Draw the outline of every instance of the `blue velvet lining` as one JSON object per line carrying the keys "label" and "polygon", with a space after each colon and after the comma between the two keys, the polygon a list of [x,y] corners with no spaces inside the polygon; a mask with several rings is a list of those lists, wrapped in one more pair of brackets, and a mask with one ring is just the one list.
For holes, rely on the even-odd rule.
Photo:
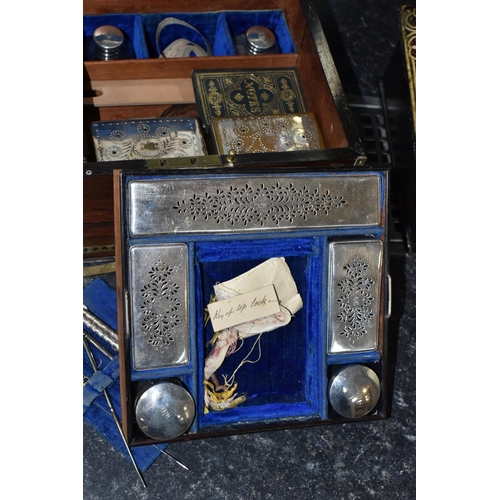
{"label": "blue velvet lining", "polygon": [[[216,56],[235,55],[236,53],[229,31],[225,22],[225,18],[219,14],[215,13],[198,14],[194,13],[174,13],[170,14],[150,14],[142,16],[145,29],[147,46],[152,57],[160,57],[156,47],[156,33],[158,24],[164,19],[168,17],[172,17],[187,22],[199,31],[205,38],[212,49],[212,55]],[[185,38],[197,44],[206,49],[205,43],[202,37],[192,29],[182,26],[173,24],[167,26],[161,31],[160,40],[160,50],[164,50],[169,44],[179,38]]]}
{"label": "blue velvet lining", "polygon": [[[240,393],[246,393],[247,400],[235,408],[220,412],[212,411],[200,417],[200,428],[238,424],[247,422],[306,417],[319,418],[322,406],[323,360],[322,311],[321,305],[323,281],[322,272],[322,252],[323,244],[321,238],[286,238],[273,240],[265,239],[249,241],[202,242],[196,246],[197,275],[200,282],[199,308],[206,307],[215,283],[227,280],[247,271],[271,257],[285,257],[303,300],[304,304],[289,324],[274,331],[263,334],[261,338],[261,358],[256,364],[245,364],[238,372],[236,379]],[[257,336],[246,339],[240,351],[226,358],[218,373],[230,375],[250,350]],[[213,337],[213,330],[209,322],[202,335],[198,336],[198,365],[203,366],[205,357],[210,349],[206,344]],[[200,379],[198,399],[200,408],[203,401],[203,389]],[[255,349],[250,359],[256,359],[259,351]]]}
{"label": "blue velvet lining", "polygon": [[[281,53],[296,53],[295,47],[286,23],[283,12],[279,10],[268,10],[264,11],[236,11],[193,13],[122,14],[85,15],[83,19],[84,43],[84,60],[95,60],[94,52],[95,46],[92,37],[93,33],[96,28],[103,25],[113,25],[122,30],[125,36],[124,48],[120,59],[136,59],[155,58],[159,56],[156,46],[156,32],[159,22],[168,17],[174,17],[189,23],[201,32],[211,46],[213,56],[221,56],[236,55],[235,38],[245,32],[250,27],[254,25],[262,25],[271,29],[276,34],[276,42]],[[174,40],[180,38],[185,38],[206,48],[203,40],[194,30],[177,25],[169,25],[163,29],[160,38],[160,45],[162,50]]]}
{"label": "blue velvet lining", "polygon": [[344,353],[328,355],[327,360],[327,364],[330,365],[344,363],[357,363],[376,362],[381,359],[381,354],[376,350],[371,351],[349,353]]}
{"label": "blue velvet lining", "polygon": [[93,40],[93,32],[99,27],[105,25],[110,25],[119,28],[124,34],[124,42],[119,59],[143,59],[149,57],[141,16],[136,14],[104,14],[102,15],[94,15],[84,16],[83,22],[84,40],[83,46],[84,50],[84,60],[95,60],[94,49],[95,51],[95,44]]}
{"label": "blue velvet lining", "polygon": [[295,53],[296,51],[282,11],[276,10],[270,10],[268,11],[232,11],[226,12],[227,23],[232,33],[234,38],[245,33],[250,27],[258,25],[267,27],[275,34],[278,51],[285,54]]}
{"label": "blue velvet lining", "polygon": [[[132,468],[132,462],[101,390],[106,388],[114,409],[121,421],[120,386],[117,357],[110,360],[91,346],[99,370],[95,376],[85,350],[83,350],[83,375],[89,378],[88,383],[83,389],[83,418],[118,451],[130,461]],[[116,291],[101,279],[96,279],[83,290],[83,302],[93,313],[112,328],[116,330],[117,320]],[[153,446],[143,446],[133,448],[132,452],[139,470],[144,471],[157,459],[161,452]],[[165,449],[168,444],[159,444],[158,448]],[[85,330],[92,334],[85,326]],[[111,351],[111,346],[106,346]]]}
{"label": "blue velvet lining", "polygon": [[[365,227],[324,228],[275,232],[271,231],[253,234],[235,232],[227,235],[207,234],[154,236],[143,238],[133,238],[127,233],[127,246],[152,243],[159,244],[182,241],[189,246],[189,314],[191,358],[188,366],[169,368],[145,374],[132,373],[133,382],[142,378],[153,379],[176,376],[183,380],[195,400],[197,414],[190,432],[207,431],[286,420],[325,419],[331,417],[332,411],[326,396],[329,375],[335,366],[352,363],[381,363],[380,351],[327,355],[326,344],[328,289],[328,244],[332,237],[345,239],[369,237],[380,238],[384,233],[384,228],[378,227]],[[258,363],[244,365],[237,374],[238,391],[246,394],[247,400],[237,407],[221,412],[212,411],[203,415],[203,372],[204,360],[210,348],[207,344],[214,334],[210,323],[204,327],[202,311],[206,308],[215,283],[231,279],[272,257],[284,257],[290,268],[304,303],[289,325],[262,335],[261,341],[262,355]],[[217,374],[231,374],[253,344],[256,336],[245,340],[242,350],[227,358]],[[385,178],[380,174],[380,211],[385,206]],[[144,179],[157,179],[154,175],[127,178],[127,183]],[[252,359],[259,353],[255,349]],[[338,176],[349,175],[338,172]]]}

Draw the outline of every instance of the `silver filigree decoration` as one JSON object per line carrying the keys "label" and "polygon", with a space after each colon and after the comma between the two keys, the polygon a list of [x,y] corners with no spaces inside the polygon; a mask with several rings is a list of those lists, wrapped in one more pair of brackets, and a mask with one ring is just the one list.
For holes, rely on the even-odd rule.
{"label": "silver filigree decoration", "polygon": [[[233,226],[240,224],[246,225],[257,222],[262,226],[267,222],[272,221],[277,227],[282,220],[290,223],[299,218],[306,220],[311,217],[321,214],[327,215],[331,210],[343,207],[346,202],[342,196],[335,196],[327,189],[323,194],[317,189],[311,190],[306,186],[297,189],[292,183],[283,186],[278,182],[273,185],[267,186],[263,183],[256,189],[247,184],[243,187],[235,187],[231,185],[227,190],[217,189],[215,195],[206,192],[202,195],[195,194],[178,202],[173,208],[181,214],[187,214],[194,220],[201,219],[214,221],[219,224],[223,221],[229,222]],[[260,209],[265,206],[265,210]]]}
{"label": "silver filigree decoration", "polygon": [[366,324],[374,315],[371,305],[374,298],[369,292],[375,281],[365,275],[369,266],[357,254],[350,263],[343,267],[346,272],[346,278],[340,281],[338,285],[341,291],[341,295],[338,301],[341,311],[337,316],[341,323],[345,323],[343,331],[339,333],[346,337],[349,341],[354,342],[362,336],[367,334]]}
{"label": "silver filigree decoration", "polygon": [[149,270],[150,281],[143,286],[140,290],[141,302],[140,308],[141,312],[141,326],[149,344],[161,352],[168,348],[173,341],[172,331],[181,321],[178,313],[178,309],[181,305],[178,295],[181,287],[170,278],[174,269],[159,261]]}

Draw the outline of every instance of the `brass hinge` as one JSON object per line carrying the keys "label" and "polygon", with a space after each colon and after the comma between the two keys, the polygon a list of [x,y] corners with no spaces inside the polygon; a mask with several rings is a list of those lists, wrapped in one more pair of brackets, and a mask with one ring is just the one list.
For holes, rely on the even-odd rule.
{"label": "brass hinge", "polygon": [[224,163],[219,155],[207,155],[203,156],[179,157],[146,160],[150,169],[188,168],[195,167],[229,167],[233,166],[233,163],[227,162]]}
{"label": "brass hinge", "polygon": [[354,166],[361,166],[365,165],[366,161],[367,161],[367,157],[365,156],[359,156],[355,159],[354,164]]}

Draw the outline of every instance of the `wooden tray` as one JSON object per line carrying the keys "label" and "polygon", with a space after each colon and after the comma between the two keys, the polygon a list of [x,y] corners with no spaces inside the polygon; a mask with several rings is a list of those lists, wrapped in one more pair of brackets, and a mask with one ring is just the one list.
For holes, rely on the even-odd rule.
{"label": "wooden tray", "polygon": [[[333,168],[337,165],[362,165],[366,160],[356,128],[318,17],[310,0],[257,0],[251,3],[251,11],[282,10],[295,49],[294,53],[247,56],[236,55],[170,59],[149,58],[108,61],[84,60],[83,100],[84,112],[84,134],[88,147],[83,167],[84,183],[84,257],[88,258],[114,254],[111,171],[115,168],[137,168],[152,169],[161,167],[222,166],[241,165],[258,166],[299,165],[321,165]],[[91,143],[90,125],[93,121],[166,116],[197,116],[191,75],[192,69],[240,69],[257,67],[262,68],[296,67],[309,111],[315,114],[325,143],[324,150],[284,153],[263,153],[239,156],[230,162],[226,156],[217,156],[215,147],[208,140],[209,155],[201,161],[199,157],[183,163],[149,161],[109,163],[105,166],[96,162]],[[120,1],[84,0],[83,16],[116,14],[191,13],[216,13],[226,11],[246,11],[250,8],[243,2],[224,0],[212,2],[184,2],[179,0],[140,2],[129,0]]]}

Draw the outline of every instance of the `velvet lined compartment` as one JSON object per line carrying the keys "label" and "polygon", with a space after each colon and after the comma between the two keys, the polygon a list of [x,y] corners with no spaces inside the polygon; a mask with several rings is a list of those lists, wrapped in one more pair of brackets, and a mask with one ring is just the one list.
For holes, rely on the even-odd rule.
{"label": "velvet lined compartment", "polygon": [[[279,10],[267,10],[265,11],[233,11],[198,13],[113,14],[91,15],[84,16],[83,20],[84,42],[84,61],[95,60],[94,52],[95,46],[92,36],[96,28],[105,25],[111,25],[117,27],[124,33],[125,40],[119,59],[143,59],[159,57],[156,41],[156,33],[158,24],[167,17],[173,17],[190,24],[204,36],[211,48],[213,56],[224,56],[237,55],[235,41],[237,36],[245,33],[248,28],[255,25],[266,26],[274,32],[279,52],[287,54],[296,52],[283,12]],[[199,45],[205,50],[206,46],[202,37],[192,29],[179,25],[172,24],[164,27],[160,35],[160,50],[164,50],[170,43],[179,38],[185,38]]]}
{"label": "velvet lined compartment", "polygon": [[[158,24],[165,19],[169,17],[175,18],[186,22],[191,25],[204,36],[212,50],[212,55],[216,56],[235,55],[236,53],[231,37],[226,25],[224,17],[217,13],[174,13],[170,14],[148,14],[142,16],[144,25],[147,45],[151,57],[159,57],[159,53],[156,46],[156,33]],[[164,50],[167,46],[177,39],[181,38],[185,38],[192,42],[197,44],[206,50],[206,45],[200,34],[190,28],[176,24],[172,24],[164,27],[161,32],[159,45],[160,51]]]}
{"label": "velvet lined compartment", "polygon": [[147,48],[142,19],[140,15],[136,14],[103,14],[101,15],[94,15],[84,16],[83,20],[84,44],[83,42],[84,56],[84,61],[92,60],[96,59],[94,54],[95,48],[95,44],[93,40],[93,33],[99,26],[110,25],[118,28],[124,33],[124,42],[120,52],[119,59],[145,59],[150,57],[149,52]]}
{"label": "velvet lined compartment", "polygon": [[[213,285],[235,277],[273,257],[284,257],[289,267],[303,301],[304,305],[295,315],[289,324],[270,332],[263,333],[260,341],[261,355],[257,364],[245,363],[236,374],[239,395],[246,394],[246,401],[234,408],[221,411],[210,410],[207,414],[199,415],[201,428],[232,426],[256,421],[263,422],[277,419],[318,417],[321,411],[323,367],[322,361],[322,309],[320,305],[322,298],[322,247],[321,238],[290,238],[286,239],[265,239],[249,241],[205,242],[196,244],[196,276],[200,285],[197,296],[198,308],[205,308],[213,292]],[[207,345],[214,333],[210,321],[205,329],[200,323],[197,328],[204,333],[198,336],[199,393],[197,407],[203,408],[203,373],[204,359],[211,347]],[[226,358],[217,372],[219,381],[223,382],[222,373],[230,376],[255,343],[259,335],[244,339],[243,347],[236,353]],[[256,345],[249,359],[254,360],[258,358],[259,350]]]}
{"label": "velvet lined compartment", "polygon": [[227,23],[232,33],[235,38],[240,35],[245,34],[248,29],[253,26],[264,26],[273,31],[276,39],[276,44],[280,53],[289,54],[297,52],[289,32],[283,12],[279,10],[270,10],[268,11],[232,11],[226,12]]}

